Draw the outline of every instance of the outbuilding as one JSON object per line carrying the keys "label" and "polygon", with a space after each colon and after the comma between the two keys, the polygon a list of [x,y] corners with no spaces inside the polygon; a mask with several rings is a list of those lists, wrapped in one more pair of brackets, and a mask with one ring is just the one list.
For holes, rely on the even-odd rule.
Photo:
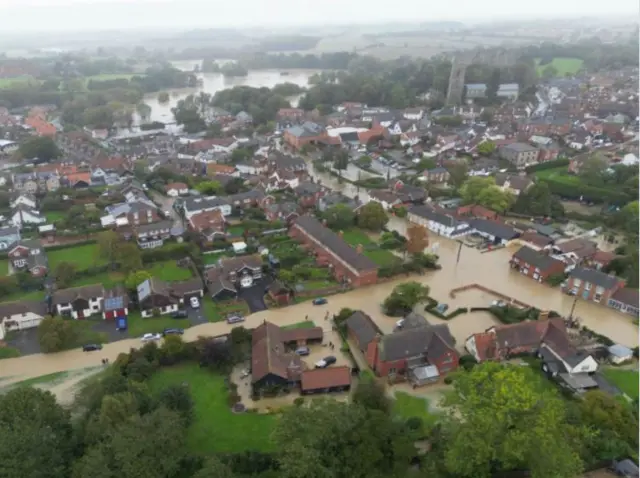
{"label": "outbuilding", "polygon": [[620,344],[615,344],[608,347],[609,356],[609,360],[614,364],[620,364],[629,361],[633,360],[633,351],[629,348]]}

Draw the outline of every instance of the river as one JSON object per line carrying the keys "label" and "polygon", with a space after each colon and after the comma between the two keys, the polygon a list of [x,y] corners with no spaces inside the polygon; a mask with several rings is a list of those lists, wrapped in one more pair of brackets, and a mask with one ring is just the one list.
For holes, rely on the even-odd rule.
{"label": "river", "polygon": [[[304,87],[308,86],[310,77],[319,70],[306,70],[296,69],[288,70],[271,69],[267,70],[249,70],[247,77],[226,77],[219,73],[197,73],[197,77],[202,80],[202,85],[192,89],[176,89],[166,91],[171,95],[168,103],[159,103],[157,93],[145,95],[143,100],[151,109],[150,121],[173,122],[173,117],[171,110],[179,101],[194,93],[205,92],[212,95],[219,91],[241,85],[256,87],[267,87],[271,88],[278,84],[289,82]],[[195,65],[201,65],[201,61],[178,61],[171,63],[177,68],[184,71],[193,71]],[[289,97],[291,104],[296,106],[300,96]],[[140,124],[140,117],[135,113],[134,118],[134,124]]]}

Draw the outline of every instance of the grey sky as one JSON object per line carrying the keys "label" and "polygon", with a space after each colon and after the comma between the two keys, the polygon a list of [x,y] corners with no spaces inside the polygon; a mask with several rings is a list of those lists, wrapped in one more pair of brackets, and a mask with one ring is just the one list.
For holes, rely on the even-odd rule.
{"label": "grey sky", "polygon": [[506,0],[405,0],[395,3],[384,0],[238,0],[0,0],[0,18],[5,32],[64,31],[83,31],[97,29],[113,29],[152,28],[172,26],[177,29],[189,28],[249,26],[372,23],[398,21],[456,20],[468,22],[506,19],[511,17],[537,19],[557,17],[575,17],[609,15],[638,15],[638,0],[609,0],[605,2],[577,0],[537,0],[533,2]]}

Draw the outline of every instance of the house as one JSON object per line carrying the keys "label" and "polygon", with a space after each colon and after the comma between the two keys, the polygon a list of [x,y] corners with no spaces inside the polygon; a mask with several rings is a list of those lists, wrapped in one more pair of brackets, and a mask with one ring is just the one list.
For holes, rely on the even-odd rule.
{"label": "house", "polygon": [[314,252],[316,256],[316,262],[321,265],[330,265],[337,280],[349,283],[355,287],[377,283],[378,267],[371,259],[362,254],[362,245],[355,249],[350,246],[339,236],[323,225],[314,217],[305,215],[297,218],[289,230],[289,236],[300,241]]}
{"label": "house", "polygon": [[280,108],[277,113],[277,118],[280,120],[299,120],[303,118],[305,114],[304,110],[299,108]]}
{"label": "house", "polygon": [[284,221],[289,223],[296,219],[299,215],[298,208],[298,204],[291,202],[277,202],[266,205],[263,209],[267,220],[272,222],[275,221]]}
{"label": "house", "polygon": [[496,93],[496,97],[514,101],[518,98],[519,92],[519,85],[516,83],[511,83],[507,84],[500,84]]}
{"label": "house", "polygon": [[8,257],[12,267],[16,271],[28,271],[33,277],[43,277],[48,271],[48,261],[42,245],[39,240],[27,240],[19,241],[9,248],[8,253]]}
{"label": "house", "polygon": [[304,145],[316,144],[328,136],[325,128],[315,123],[309,122],[305,122],[301,125],[295,125],[285,130],[283,137],[284,143],[286,144],[294,150],[300,150]]}
{"label": "house", "polygon": [[12,179],[13,189],[17,191],[31,194],[35,194],[38,190],[38,185],[37,176],[33,173],[20,173],[12,175]]}
{"label": "house", "polygon": [[199,298],[203,297],[203,287],[200,279],[193,279],[185,281],[168,283],[155,278],[150,278],[137,286],[138,305],[141,311],[142,317],[151,317],[155,315],[164,315],[177,311],[181,305],[188,303],[191,297],[195,297]]}
{"label": "house", "polygon": [[465,84],[466,92],[466,98],[469,99],[484,98],[486,95],[487,85],[483,83],[476,83],[472,84]]}
{"label": "house", "polygon": [[323,212],[330,208],[340,204],[344,205],[353,211],[356,211],[361,205],[357,201],[338,192],[329,191],[319,199],[318,204],[318,210]]}
{"label": "house", "polygon": [[183,204],[183,208],[186,220],[188,220],[194,215],[215,210],[219,210],[224,217],[231,215],[232,211],[232,207],[230,201],[231,198],[224,198],[213,196],[206,197],[191,197],[186,199]]}
{"label": "house", "polygon": [[427,193],[424,187],[411,185],[399,180],[393,180],[390,186],[390,190],[399,197],[403,204],[422,204],[427,198]]}
{"label": "house", "polygon": [[611,295],[607,304],[610,307],[624,313],[637,317],[639,316],[639,293],[638,289],[635,289],[623,287],[618,289]]}
{"label": "house", "polygon": [[419,179],[432,183],[442,184],[447,183],[450,178],[450,173],[446,168],[440,167],[429,169],[423,171]]}
{"label": "house", "polygon": [[[255,189],[248,191],[231,195],[226,198],[231,207],[241,209],[245,209],[255,207],[260,207],[275,201],[274,196],[267,195],[260,189]],[[226,212],[222,209],[223,214]]]}
{"label": "house", "polygon": [[498,173],[495,177],[495,181],[497,186],[504,191],[513,194],[517,196],[525,192],[533,185],[533,181],[525,176],[513,175],[502,173]]}
{"label": "house", "polygon": [[17,151],[19,147],[19,144],[13,141],[8,140],[4,139],[0,139],[0,155],[10,155]]}
{"label": "house", "polygon": [[518,240],[518,242],[523,244],[533,250],[538,251],[548,248],[553,245],[554,241],[553,239],[547,236],[538,233],[534,231],[528,230],[522,234]]}
{"label": "house", "polygon": [[327,191],[324,187],[316,183],[308,181],[301,181],[293,190],[298,199],[298,204],[304,208],[313,208],[317,206],[320,199]]}
{"label": "house", "polygon": [[508,161],[518,168],[523,168],[529,165],[537,163],[539,154],[538,148],[525,143],[516,142],[516,143],[507,144],[499,147],[499,157]]}
{"label": "house", "polygon": [[462,237],[472,232],[471,228],[467,222],[457,219],[452,215],[437,210],[431,206],[424,205],[411,207],[408,212],[407,218],[409,222],[425,227],[430,231],[442,236],[450,238]]}
{"label": "house", "polygon": [[37,201],[34,195],[27,193],[20,193],[11,201],[10,206],[11,208],[15,208],[19,205],[22,205],[32,209],[36,209]]}
{"label": "house", "polygon": [[207,164],[207,176],[213,176],[220,175],[234,177],[238,177],[242,171],[234,166],[225,164],[220,164],[212,162]]}
{"label": "house", "polygon": [[568,293],[586,300],[590,300],[599,303],[608,304],[610,299],[615,292],[624,287],[624,281],[614,276],[609,275],[597,270],[580,267],[576,267],[569,273],[569,277],[563,290]]}
{"label": "house", "polygon": [[535,354],[540,347],[550,327],[557,329],[566,334],[566,328],[564,322],[560,317],[546,320],[528,321],[504,325],[496,325],[483,332],[471,335],[465,342],[465,349],[479,362],[490,360],[503,360],[517,354]]}
{"label": "house", "polygon": [[65,175],[64,182],[70,187],[78,189],[81,188],[88,188],[91,184],[91,172],[78,172],[71,174]]}
{"label": "house", "polygon": [[133,232],[138,244],[141,249],[150,249],[163,246],[165,240],[169,239],[172,234],[173,221],[169,220],[154,223],[137,225],[133,227]]}
{"label": "house", "polygon": [[374,189],[369,192],[369,197],[371,201],[377,202],[382,205],[385,210],[389,210],[395,206],[399,206],[402,204],[402,200],[394,192],[385,190]]}
{"label": "house", "polygon": [[220,300],[224,300],[237,297],[238,288],[248,288],[253,286],[263,278],[263,260],[261,255],[257,254],[252,255],[238,256],[230,258],[221,258],[217,264],[205,270],[205,281],[209,292],[213,299]]}
{"label": "house", "polygon": [[268,286],[268,290],[267,292],[270,298],[278,305],[288,305],[292,297],[292,290],[287,286],[279,280],[276,280]]}
{"label": "house", "polygon": [[598,249],[596,243],[587,239],[581,238],[576,238],[563,242],[558,242],[552,245],[551,248],[553,255],[573,267],[574,266],[586,261],[595,255]]}
{"label": "house", "polygon": [[20,230],[18,226],[9,226],[0,228],[0,251],[6,251],[15,243],[21,240]]}
{"label": "house", "polygon": [[383,377],[390,375],[405,375],[410,377],[413,369],[431,365],[436,367],[440,376],[457,369],[459,357],[454,346],[454,341],[446,324],[432,325],[423,317],[413,313],[405,317],[402,328],[390,334],[380,335],[370,317],[360,312],[356,312],[345,322],[348,335],[363,352],[366,362],[377,375]]}
{"label": "house", "polygon": [[129,296],[126,290],[122,286],[118,286],[105,292],[103,304],[103,319],[110,320],[128,316]]}
{"label": "house", "polygon": [[[252,331],[251,381],[254,393],[258,392],[262,388],[275,386],[292,387],[301,382],[303,372],[308,368],[300,357],[294,353],[296,347],[304,346],[310,343],[321,343],[323,338],[323,332],[321,327],[290,329],[285,329],[269,322],[265,321]],[[320,384],[320,378],[307,378],[308,391],[315,390],[314,385]]]}
{"label": "house", "polygon": [[601,270],[609,264],[613,260],[616,258],[616,253],[599,250],[596,250],[594,254],[586,260],[586,262],[590,268],[594,268],[598,270]]}
{"label": "house", "polygon": [[29,207],[21,204],[13,208],[12,212],[11,221],[14,226],[21,227],[25,226],[36,225],[46,223],[46,218],[38,211]]}
{"label": "house", "polygon": [[415,121],[419,121],[424,115],[424,109],[417,107],[415,108],[406,108],[403,113],[403,117],[408,120]]}
{"label": "house", "polygon": [[514,253],[510,262],[512,268],[518,269],[520,273],[540,282],[548,280],[551,276],[564,274],[565,264],[561,261],[553,258],[545,252],[540,252],[526,246],[524,246]]}
{"label": "house", "polygon": [[303,371],[301,375],[300,390],[302,395],[307,395],[320,393],[343,392],[350,390],[351,386],[351,369],[347,366],[338,366],[336,367],[330,367],[322,369],[307,370]]}
{"label": "house", "polygon": [[189,190],[188,186],[184,183],[174,182],[176,183],[170,183],[165,186],[165,191],[168,196],[175,197],[188,194]]}
{"label": "house", "polygon": [[189,229],[201,235],[207,242],[213,242],[216,237],[224,237],[225,233],[225,221],[224,216],[218,208],[210,211],[205,211],[192,215],[188,220],[188,225]]}
{"label": "house", "polygon": [[263,186],[266,192],[277,191],[288,189],[295,189],[299,184],[299,180],[297,176],[292,172],[284,170],[286,171],[275,172],[270,175],[267,179]]}
{"label": "house", "polygon": [[21,301],[19,302],[12,302],[0,303],[0,340],[4,339],[8,331],[21,330],[37,327],[48,313],[46,304],[44,302],[30,301]]}
{"label": "house", "polygon": [[133,201],[117,204],[105,207],[105,211],[110,218],[114,221],[120,219],[122,223],[132,225],[151,224],[161,220],[157,207],[152,203],[139,199]]}
{"label": "house", "polygon": [[469,226],[474,229],[474,232],[488,240],[492,245],[505,245],[510,241],[519,237],[519,233],[514,228],[503,223],[481,218],[477,218],[469,220]]}
{"label": "house", "polygon": [[579,351],[571,345],[570,341],[565,329],[557,326],[557,322],[550,324],[542,340],[538,355],[543,361],[542,367],[544,371],[552,375],[565,373],[568,374],[589,374],[598,371],[598,364],[592,355],[582,351]]}
{"label": "house", "polygon": [[619,344],[615,344],[608,347],[607,350],[609,354],[609,361],[612,363],[617,365],[633,360],[633,350],[625,346]]}
{"label": "house", "polygon": [[102,305],[105,293],[104,287],[101,283],[78,287],[58,290],[53,293],[51,300],[52,309],[56,315],[66,316],[70,316],[75,319],[84,319],[102,312]]}

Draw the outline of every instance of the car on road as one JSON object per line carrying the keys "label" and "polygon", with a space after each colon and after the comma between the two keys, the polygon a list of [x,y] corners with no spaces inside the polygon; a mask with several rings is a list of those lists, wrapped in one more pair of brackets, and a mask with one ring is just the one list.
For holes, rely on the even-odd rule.
{"label": "car on road", "polygon": [[315,368],[325,368],[333,364],[337,361],[336,357],[332,356],[328,356],[315,363]]}
{"label": "car on road", "polygon": [[184,329],[178,328],[167,328],[163,331],[163,335],[165,336],[170,335],[183,335],[184,333]]}
{"label": "car on road", "polygon": [[162,335],[158,333],[146,333],[141,337],[142,342],[147,342],[159,340],[162,338]]}
{"label": "car on road", "polygon": [[84,344],[82,348],[83,351],[86,352],[101,350],[103,348],[101,344]]}
{"label": "car on road", "polygon": [[190,304],[192,308],[196,309],[200,307],[200,303],[197,297],[191,297],[190,300]]}
{"label": "car on road", "polygon": [[188,312],[184,310],[179,310],[172,312],[170,315],[172,318],[177,319],[187,318],[188,316]]}
{"label": "car on road", "polygon": [[233,324],[242,322],[246,319],[240,314],[234,314],[227,316],[226,321],[229,324]]}
{"label": "car on road", "polygon": [[312,301],[313,305],[324,305],[328,303],[328,300],[325,298],[319,297],[321,298],[317,298]]}
{"label": "car on road", "polygon": [[505,301],[499,300],[493,300],[491,304],[492,307],[504,307],[507,305]]}
{"label": "car on road", "polygon": [[304,347],[300,347],[295,350],[295,354],[299,356],[307,356],[310,354],[310,350],[308,347],[302,346]]}

